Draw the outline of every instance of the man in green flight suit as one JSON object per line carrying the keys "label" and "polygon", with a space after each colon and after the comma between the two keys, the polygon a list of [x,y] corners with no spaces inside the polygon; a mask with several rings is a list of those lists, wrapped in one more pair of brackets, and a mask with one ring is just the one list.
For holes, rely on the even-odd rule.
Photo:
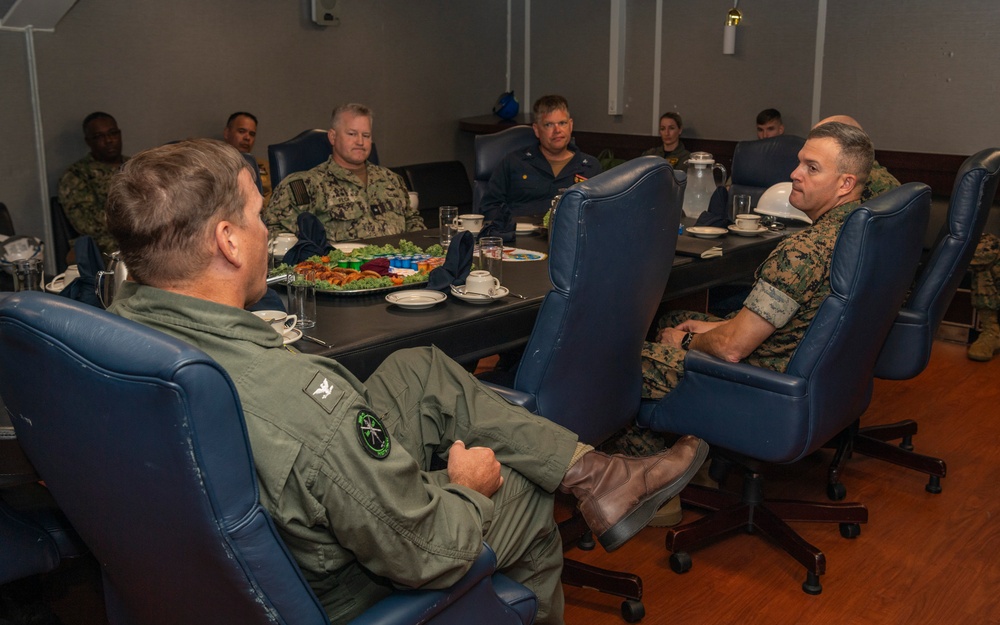
{"label": "man in green flight suit", "polygon": [[661,454],[641,459],[606,455],[578,442],[574,433],[501,399],[436,348],[405,349],[390,356],[363,384],[335,360],[289,351],[270,325],[243,309],[266,291],[268,231],[261,218],[263,207],[247,163],[234,148],[220,141],[198,139],[152,149],[133,157],[111,184],[107,220],[131,274],[109,310],[194,344],[215,359],[229,374],[238,390],[255,461],[261,500],[333,623],[346,622],[398,588],[445,588],[464,576],[486,541],[496,552],[499,568],[539,597],[539,623],[562,623],[562,545],[553,516],[553,493],[556,489],[575,495],[585,521],[608,551],[617,548],[645,526],[657,507],[682,489],[706,457],[707,445],[689,435]]}
{"label": "man in green flight suit", "polygon": [[84,138],[91,152],[70,166],[60,179],[58,190],[58,197],[67,218],[78,234],[91,236],[105,255],[117,250],[117,245],[107,229],[104,212],[110,179],[128,157],[122,155],[122,137],[116,121],[111,115],[103,112],[93,112],[83,120]]}
{"label": "man in green flight suit", "polygon": [[282,232],[297,233],[297,218],[300,213],[307,212],[315,214],[323,225],[330,242],[369,238],[425,229],[424,224],[417,210],[410,207],[408,191],[402,178],[393,171],[368,162],[372,147],[373,113],[366,105],[344,104],[334,110],[328,136],[333,153],[327,161],[308,171],[294,173],[284,178],[274,190],[265,214],[265,221],[272,235]]}

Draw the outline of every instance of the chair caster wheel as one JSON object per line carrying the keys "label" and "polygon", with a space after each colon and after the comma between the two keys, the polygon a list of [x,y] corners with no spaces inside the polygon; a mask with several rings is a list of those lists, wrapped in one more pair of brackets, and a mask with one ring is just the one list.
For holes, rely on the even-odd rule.
{"label": "chair caster wheel", "polygon": [[847,491],[845,486],[840,482],[832,483],[827,485],[827,495],[830,500],[835,501],[841,501],[846,497]]}
{"label": "chair caster wheel", "polygon": [[621,605],[621,613],[624,620],[629,623],[639,622],[645,615],[645,609],[643,603],[637,600],[626,600]]}
{"label": "chair caster wheel", "polygon": [[819,576],[816,574],[811,572],[807,572],[807,577],[801,586],[804,592],[811,595],[818,595],[822,593],[822,587],[819,581]]}
{"label": "chair caster wheel", "polygon": [[590,551],[594,549],[596,545],[592,532],[588,531],[578,540],[577,545],[578,548],[584,551]]}
{"label": "chair caster wheel", "polygon": [[692,566],[692,560],[690,556],[687,552],[679,551],[678,552],[672,553],[669,559],[670,568],[677,574],[682,574],[688,572]]}
{"label": "chair caster wheel", "polygon": [[940,494],[942,491],[942,489],[939,476],[933,475],[929,477],[929,481],[927,485],[925,485],[925,490],[930,493],[935,494]]}
{"label": "chair caster wheel", "polygon": [[861,533],[861,528],[859,523],[840,523],[840,534],[845,538],[852,539],[858,537]]}
{"label": "chair caster wheel", "polygon": [[901,441],[898,446],[903,450],[912,452],[914,450],[914,446],[912,443],[912,436],[905,436]]}

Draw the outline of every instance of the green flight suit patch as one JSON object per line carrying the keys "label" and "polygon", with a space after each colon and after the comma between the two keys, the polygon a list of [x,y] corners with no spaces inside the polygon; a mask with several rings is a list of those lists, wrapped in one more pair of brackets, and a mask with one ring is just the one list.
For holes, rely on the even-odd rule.
{"label": "green flight suit patch", "polygon": [[332,384],[327,376],[321,372],[317,372],[310,382],[302,391],[314,401],[329,414],[332,414],[344,395],[344,391],[339,389]]}
{"label": "green flight suit patch", "polygon": [[376,416],[364,411],[359,411],[355,421],[359,440],[367,454],[376,459],[381,460],[387,457],[390,451],[391,443],[388,432],[382,422]]}

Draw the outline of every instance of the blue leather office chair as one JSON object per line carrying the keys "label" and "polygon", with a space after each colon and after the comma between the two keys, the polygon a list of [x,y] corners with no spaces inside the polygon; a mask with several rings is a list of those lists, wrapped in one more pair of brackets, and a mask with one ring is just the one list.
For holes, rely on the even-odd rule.
{"label": "blue leather office chair", "polygon": [[[550,226],[549,274],[553,287],[544,299],[517,371],[512,389],[496,388],[505,398],[576,432],[582,441],[596,446],[633,421],[639,406],[642,380],[640,350],[667,285],[675,250],[683,191],[667,161],[653,156],[637,158],[570,188],[562,197]],[[563,582],[593,588],[626,598],[621,608],[628,622],[642,618],[641,579],[618,573],[618,587],[612,587],[595,571],[566,560]]]}
{"label": "blue leather office chair", "polygon": [[[12,415],[19,442],[62,509],[102,565],[107,610],[111,624],[156,623],[329,623],[326,615],[279,536],[272,521],[259,502],[255,469],[237,392],[227,374],[204,353],[167,335],[74,301],[41,293],[16,293],[0,303],[0,391]],[[486,547],[468,575],[450,590],[397,592],[357,619],[355,623],[530,623],[535,614],[535,599],[525,588],[493,572],[496,558]]]}
{"label": "blue leather office chair", "polygon": [[[308,170],[324,162],[331,156],[332,150],[328,137],[327,130],[318,129],[306,130],[287,141],[268,146],[268,154],[272,189],[276,188],[282,179],[291,173]],[[379,164],[377,149],[373,142],[371,153],[368,160],[375,165]]]}
{"label": "blue leather office chair", "polygon": [[731,184],[729,200],[731,206],[733,196],[740,194],[751,195],[752,205],[756,206],[763,192],[775,184],[790,181],[790,176],[798,164],[798,153],[804,145],[806,139],[793,135],[781,135],[759,140],[737,142],[732,161]]}
{"label": "blue leather office chair", "polygon": [[[932,252],[899,314],[879,355],[875,370],[876,377],[895,380],[910,379],[920,374],[929,362],[934,336],[957,289],[965,274],[983,230],[1000,181],[1000,148],[989,148],[970,156],[959,169],[953,189],[946,221]],[[897,423],[859,428],[857,424],[838,441],[838,449],[830,468],[828,483],[828,496],[835,501],[846,497],[846,487],[839,481],[844,465],[853,452],[880,459],[927,474],[930,478],[925,488],[930,493],[941,493],[941,478],[946,475],[946,465],[943,460],[913,452],[912,438],[917,432],[917,423],[911,419]],[[902,442],[897,446],[888,443],[898,439]]]}
{"label": "blue leather office chair", "polygon": [[404,179],[409,190],[419,193],[419,210],[426,225],[430,228],[438,227],[439,215],[438,210],[440,206],[457,206],[460,214],[469,213],[472,206],[472,190],[465,167],[460,160],[435,162],[421,163],[394,168]]}
{"label": "blue leather office chair", "polygon": [[514,151],[533,145],[538,141],[531,126],[519,125],[495,133],[474,136],[475,168],[473,182],[473,210],[477,213],[481,212],[481,203],[487,189],[489,180],[494,171],[505,156]]}
{"label": "blue leather office chair", "polygon": [[875,363],[915,273],[929,216],[930,188],[913,182],[878,197],[857,209],[845,221],[834,250],[830,271],[831,294],[824,300],[783,374],[744,363],[729,363],[692,349],[685,358],[685,375],[676,388],[658,402],[646,401],[640,411],[639,424],[657,431],[694,434],[712,444],[714,455],[744,466],[743,496],[691,485],[682,492],[682,502],[712,511],[707,516],[668,531],[666,543],[671,552],[670,565],[677,573],[690,569],[691,561],[686,550],[694,545],[741,529],[768,537],[808,569],[802,590],[815,595],[822,591],[819,578],[825,571],[825,555],[794,532],[785,521],[819,521],[840,523],[843,536],[854,537],[860,533],[860,523],[868,521],[864,505],[774,501],[766,501],[762,496],[761,463],[792,463],[814,452],[854,423],[868,406],[872,393]]}

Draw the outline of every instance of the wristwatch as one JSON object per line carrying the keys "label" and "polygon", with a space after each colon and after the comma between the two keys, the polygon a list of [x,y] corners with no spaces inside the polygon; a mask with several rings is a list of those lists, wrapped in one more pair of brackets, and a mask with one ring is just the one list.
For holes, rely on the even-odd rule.
{"label": "wristwatch", "polygon": [[688,350],[693,339],[695,335],[693,332],[687,332],[682,339],[680,345],[683,350]]}

